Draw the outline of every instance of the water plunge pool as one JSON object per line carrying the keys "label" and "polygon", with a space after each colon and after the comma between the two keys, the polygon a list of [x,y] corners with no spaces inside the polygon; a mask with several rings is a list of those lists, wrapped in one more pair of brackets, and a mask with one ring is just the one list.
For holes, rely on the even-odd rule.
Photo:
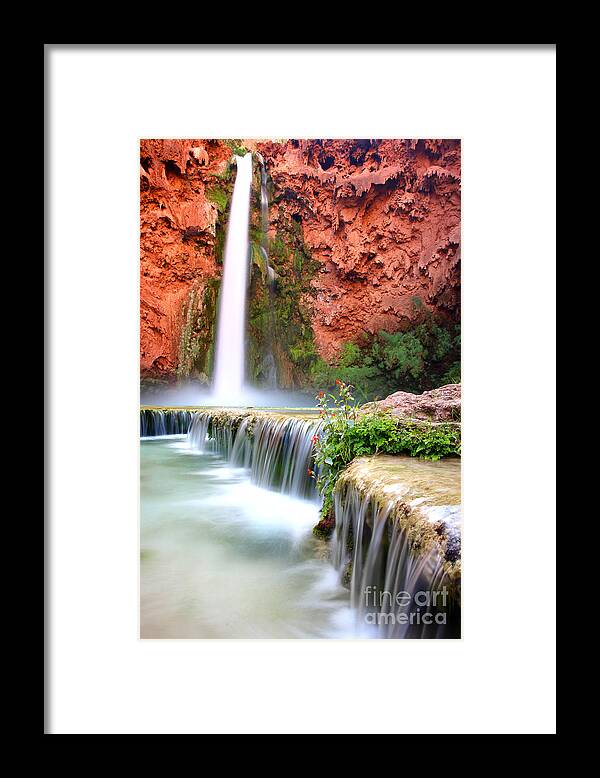
{"label": "water plunge pool", "polygon": [[141,440],[141,590],[140,637],[145,638],[339,638],[356,636],[355,615],[350,607],[349,592],[339,583],[339,574],[327,558],[325,544],[312,535],[312,527],[317,523],[319,506],[315,502],[264,489],[252,483],[247,469],[233,467],[222,457],[214,453],[201,453],[190,445],[185,434]]}

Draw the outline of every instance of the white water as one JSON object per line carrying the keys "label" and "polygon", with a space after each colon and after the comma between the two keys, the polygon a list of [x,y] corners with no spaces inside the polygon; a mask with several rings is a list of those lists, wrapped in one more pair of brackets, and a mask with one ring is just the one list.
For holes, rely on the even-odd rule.
{"label": "white water", "polygon": [[260,163],[261,183],[261,218],[263,238],[262,240],[261,251],[265,260],[266,267],[269,284],[273,284],[275,279],[275,272],[269,261],[268,246],[269,217],[268,213],[269,209],[268,201],[267,180],[266,168],[262,156],[257,154]]}
{"label": "white water", "polygon": [[347,590],[341,586],[337,572],[325,557],[322,546],[310,531],[318,519],[317,503],[265,489],[252,482],[248,470],[233,465],[213,452],[201,453],[183,435],[173,439],[156,438],[141,443],[141,527],[140,632],[142,638],[193,639],[220,638],[349,638],[355,634]]}
{"label": "white water", "polygon": [[248,232],[252,173],[252,154],[248,153],[243,156],[235,156],[237,171],[232,199],[226,238],[224,264],[219,306],[215,360],[214,399],[220,404],[234,404],[242,401],[244,397],[245,369],[245,329],[249,258]]}
{"label": "white water", "polygon": [[256,154],[260,164],[261,186],[261,208],[262,242],[260,249],[265,262],[269,290],[270,304],[270,336],[268,340],[268,349],[264,356],[262,365],[263,385],[271,390],[277,389],[277,369],[273,349],[273,339],[275,331],[275,327],[273,297],[276,274],[269,261],[269,210],[267,184],[267,175],[264,160],[261,155]]}

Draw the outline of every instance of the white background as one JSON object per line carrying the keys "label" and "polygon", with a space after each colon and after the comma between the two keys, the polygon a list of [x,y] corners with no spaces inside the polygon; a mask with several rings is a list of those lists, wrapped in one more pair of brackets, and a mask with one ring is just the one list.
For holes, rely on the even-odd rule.
{"label": "white background", "polygon": [[[303,51],[66,49],[48,48],[50,160],[49,240],[51,369],[50,374],[50,711],[48,729],[52,733],[544,733],[554,732],[555,545],[554,468],[555,140],[555,50],[307,50]],[[464,636],[461,641],[142,641],[138,639],[138,202],[140,137],[461,137],[463,141]]]}

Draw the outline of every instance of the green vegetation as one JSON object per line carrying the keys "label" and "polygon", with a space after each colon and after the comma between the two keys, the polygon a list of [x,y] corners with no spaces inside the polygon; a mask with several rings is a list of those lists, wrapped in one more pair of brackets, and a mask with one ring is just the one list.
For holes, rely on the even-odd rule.
{"label": "green vegetation", "polygon": [[277,275],[274,297],[275,329],[283,351],[288,355],[293,366],[293,370],[298,378],[297,383],[301,385],[310,373],[310,368],[316,357],[316,350],[313,332],[308,309],[308,301],[314,294],[311,282],[318,268],[318,263],[312,259],[304,244],[301,225],[292,220],[286,221],[280,220],[280,226],[269,246],[269,258]]}
{"label": "green vegetation", "polygon": [[357,395],[364,400],[384,397],[398,390],[420,392],[449,383],[460,382],[460,325],[438,324],[430,314],[421,314],[421,322],[406,332],[389,333],[382,330],[373,337],[363,339],[360,343],[350,342],[343,345],[337,364],[328,364],[322,359],[315,360],[311,372],[313,386],[318,389],[331,389],[336,378],[355,387]]}
{"label": "green vegetation", "polygon": [[232,182],[234,177],[234,169],[235,165],[231,159],[225,166],[222,172],[216,172],[212,174],[213,178],[226,184]]}
{"label": "green vegetation", "polygon": [[263,238],[262,230],[256,219],[250,230],[253,264],[261,273],[253,273],[249,305],[250,352],[249,356],[250,372],[253,379],[260,381],[264,355],[268,351],[272,352],[276,362],[280,385],[311,388],[311,369],[317,357],[315,342],[308,309],[310,297],[315,293],[310,284],[318,266],[304,246],[301,225],[292,220],[287,220],[280,214],[277,232],[269,242],[268,251],[269,261],[276,275],[273,285],[268,284],[265,259],[260,249]]}
{"label": "green vegetation", "polygon": [[261,250],[261,244],[251,238],[250,245],[252,264],[256,266],[260,271],[263,284],[268,284],[268,267],[265,255]]}
{"label": "green vegetation", "polygon": [[[312,297],[316,294],[311,282],[320,268],[304,244],[301,219],[292,218],[278,203],[284,195],[273,188],[273,182],[267,176],[267,186],[271,208],[271,228],[277,228],[268,241],[263,229],[260,205],[260,169],[256,162],[253,167],[251,223],[249,233],[252,268],[248,313],[249,342],[248,361],[249,379],[260,385],[267,381],[275,363],[279,385],[283,388],[295,388],[314,392],[318,390],[332,391],[336,378],[355,387],[355,394],[363,402],[384,397],[398,390],[420,392],[460,380],[460,327],[433,317],[418,297],[413,298],[415,325],[402,332],[380,331],[345,343],[335,361],[328,363],[318,356],[311,320]],[[217,263],[222,264],[235,165],[231,160],[222,175],[216,176],[206,195],[218,210],[215,238],[215,255]],[[225,141],[234,154],[247,153],[239,138]],[[269,265],[275,273],[275,280],[271,283]]]}
{"label": "green vegetation", "polygon": [[460,361],[455,361],[452,365],[444,374],[442,377],[440,385],[455,383],[461,383],[461,365]]}
{"label": "green vegetation", "polygon": [[[215,199],[211,200],[217,204],[218,216],[215,227],[215,259],[218,264],[222,264],[224,260],[224,256],[228,215],[232,193],[232,186],[225,190],[217,188],[210,190],[213,198],[218,198],[222,204],[222,194],[224,191],[226,199],[224,205],[220,206],[219,202]],[[211,195],[209,195],[209,199],[211,199]]]}
{"label": "green vegetation", "polygon": [[322,517],[327,518],[331,514],[333,491],[339,474],[355,458],[379,453],[395,455],[402,454],[436,461],[445,456],[460,456],[461,450],[460,426],[454,423],[444,423],[418,422],[398,419],[385,412],[368,413],[360,414],[352,394],[353,387],[337,379],[336,383],[338,388],[337,395],[320,392],[317,398],[321,416],[324,420],[322,433],[313,440],[315,447],[315,470],[309,474],[317,480],[317,487],[323,498]]}
{"label": "green vegetation", "polygon": [[207,381],[212,372],[212,366],[214,347],[215,316],[219,284],[219,279],[208,279],[200,296],[196,289],[191,290],[187,301],[182,305],[182,314],[184,321],[179,344],[178,363],[176,373],[178,379],[196,377],[203,381]]}
{"label": "green vegetation", "polygon": [[220,215],[226,213],[228,207],[230,194],[223,188],[221,187],[214,187],[207,189],[206,194],[207,199],[215,204]]}
{"label": "green vegetation", "polygon": [[317,355],[312,329],[304,329],[301,333],[298,339],[289,348],[289,354],[293,363],[306,370],[312,363]]}
{"label": "green vegetation", "polygon": [[219,182],[207,188],[206,193],[207,199],[215,204],[217,209],[217,217],[215,227],[215,237],[214,252],[215,258],[218,264],[223,264],[227,224],[234,182],[232,172],[233,165],[229,163],[222,174],[213,176]]}
{"label": "green vegetation", "polygon": [[[329,364],[318,356],[311,320],[312,297],[316,294],[311,282],[320,268],[304,244],[302,222],[291,217],[278,203],[282,195],[273,191],[272,181],[267,178],[271,207],[271,226],[277,226],[267,243],[260,214],[260,170],[254,165],[252,215],[249,233],[253,268],[249,298],[249,378],[260,385],[266,378],[267,355],[273,355],[280,386],[312,391],[333,389],[336,378],[354,386],[356,395],[363,402],[384,397],[398,390],[417,392],[460,381],[460,330],[458,326],[435,319],[418,297],[413,298],[415,325],[403,332],[378,332],[344,344],[337,360]],[[217,186],[210,196],[220,210],[228,201]],[[217,232],[217,261],[222,255],[221,225],[226,219],[220,217]],[[263,248],[267,251],[269,264],[275,273],[275,281],[270,283],[267,262]],[[232,148],[242,142],[232,140],[227,142]]]}
{"label": "green vegetation", "polygon": [[224,141],[231,149],[233,153],[238,156],[243,156],[249,151],[242,144],[242,139],[228,139]]}

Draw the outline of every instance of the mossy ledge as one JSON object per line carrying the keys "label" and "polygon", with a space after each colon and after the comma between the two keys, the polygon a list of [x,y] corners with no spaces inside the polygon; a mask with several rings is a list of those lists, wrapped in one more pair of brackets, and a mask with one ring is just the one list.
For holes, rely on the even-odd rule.
{"label": "mossy ledge", "polygon": [[432,554],[439,557],[440,573],[453,601],[460,602],[461,559],[460,540],[460,459],[449,459],[433,462],[402,456],[377,455],[355,459],[338,477],[334,490],[335,514],[345,509],[353,500],[368,504],[366,523],[372,531],[373,516],[381,511],[385,512],[390,531],[394,525],[405,534],[410,553],[416,558]]}

